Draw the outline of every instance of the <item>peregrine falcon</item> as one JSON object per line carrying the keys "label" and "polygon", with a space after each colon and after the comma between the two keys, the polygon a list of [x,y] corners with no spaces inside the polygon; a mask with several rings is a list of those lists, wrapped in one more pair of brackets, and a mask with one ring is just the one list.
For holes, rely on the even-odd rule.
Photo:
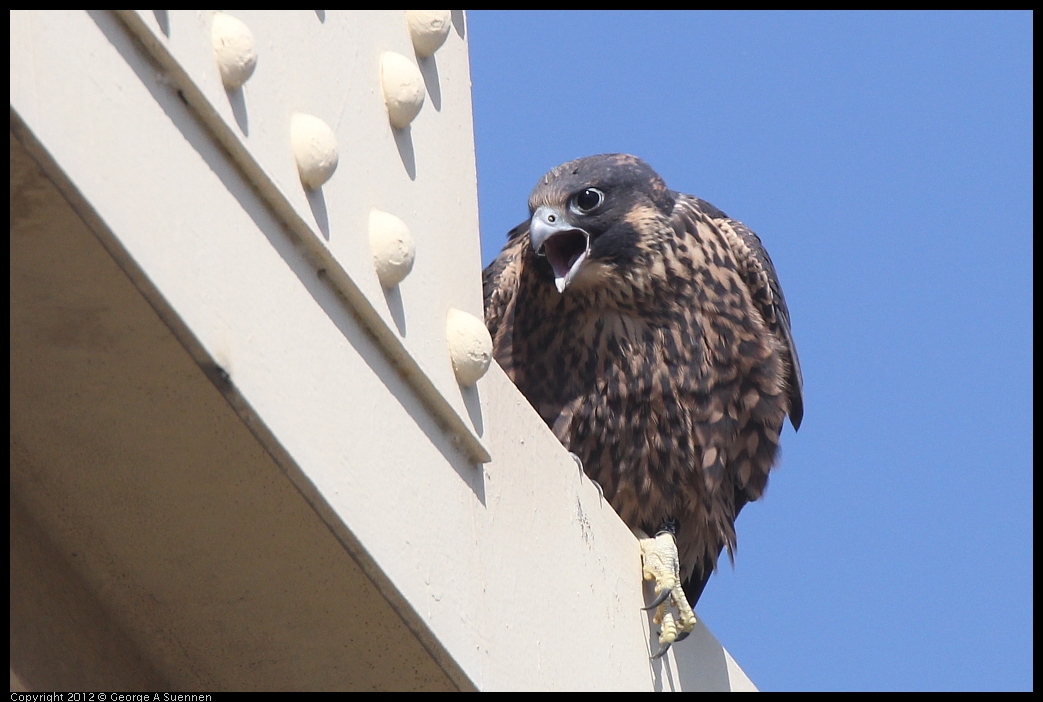
{"label": "peregrine falcon", "polygon": [[483,273],[486,323],[494,341],[494,357],[589,477],[598,482],[611,506],[641,540],[644,578],[655,581],[655,621],[661,625],[659,657],[695,627],[693,609],[724,548],[733,560],[736,543],[734,520],[744,505],[761,497],[777,458],[780,433],[786,414],[796,430],[803,416],[802,376],[790,328],[789,312],[773,265],[757,234],[702,199],[672,191],[646,163],[628,154],[605,154],[575,160],[556,167],[540,179],[528,200],[530,217],[512,230],[500,255]]}

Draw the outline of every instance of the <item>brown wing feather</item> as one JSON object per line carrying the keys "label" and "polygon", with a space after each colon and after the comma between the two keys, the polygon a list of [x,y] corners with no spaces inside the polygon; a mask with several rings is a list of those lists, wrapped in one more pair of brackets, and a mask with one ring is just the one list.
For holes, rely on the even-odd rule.
{"label": "brown wing feather", "polygon": [[494,358],[504,371],[513,378],[513,311],[519,283],[519,270],[522,264],[523,247],[529,239],[524,235],[528,233],[529,222],[526,221],[512,229],[508,236],[508,242],[500,254],[483,272],[484,311],[486,324],[494,343]]}
{"label": "brown wing feather", "polygon": [[739,266],[739,271],[749,289],[754,302],[769,328],[785,345],[788,366],[787,377],[790,420],[795,430],[799,429],[803,415],[802,373],[790,326],[790,314],[775,269],[770,257],[758,236],[741,222],[731,218],[708,202],[697,198],[685,196],[679,200],[678,205],[686,207],[694,207],[711,217],[726,238]]}
{"label": "brown wing feather", "polygon": [[[760,314],[766,327],[778,341],[783,353],[788,413],[795,429],[800,426],[803,413],[802,377],[798,359],[790,328],[789,312],[772,262],[758,236],[739,221],[732,219],[708,202],[691,196],[679,195],[671,218],[676,232],[683,237],[694,234],[700,221],[713,223],[732,254],[736,272],[747,287],[752,304]],[[749,501],[758,499],[772,461],[758,464],[746,463],[744,470],[764,474],[748,485],[743,478],[735,484],[731,499],[729,521],[733,523],[738,514]],[[683,586],[690,602],[697,602],[713,570],[705,560],[702,565],[697,565]],[[726,548],[731,557],[735,531],[728,529],[725,538],[718,542],[718,553]]]}

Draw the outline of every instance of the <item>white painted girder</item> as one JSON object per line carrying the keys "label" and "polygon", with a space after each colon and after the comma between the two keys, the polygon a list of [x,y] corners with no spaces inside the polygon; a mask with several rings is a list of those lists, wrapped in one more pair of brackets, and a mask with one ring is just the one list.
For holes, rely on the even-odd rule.
{"label": "white painted girder", "polygon": [[[660,663],[648,661],[654,638],[644,613],[638,544],[496,365],[472,389],[459,388],[445,344],[445,318],[450,306],[481,316],[480,264],[465,27],[462,14],[454,14],[454,30],[434,56],[419,62],[429,98],[409,129],[391,129],[381,95],[378,62],[383,49],[414,56],[403,14],[236,13],[257,39],[257,69],[241,89],[227,93],[212,55],[207,12],[105,12],[11,13],[11,109],[87,203],[105,230],[95,233],[156,291],[155,308],[175,316],[204,354],[226,374],[243,421],[264,424],[260,439],[315,510],[364,569],[378,569],[374,581],[413,632],[451,657],[461,686],[482,689],[649,689],[738,688],[750,683],[704,626]],[[302,188],[291,148],[289,126],[294,111],[317,115],[337,133],[341,165],[318,192]],[[377,278],[368,242],[368,219],[374,207],[403,219],[417,240],[413,272],[389,293]]]}

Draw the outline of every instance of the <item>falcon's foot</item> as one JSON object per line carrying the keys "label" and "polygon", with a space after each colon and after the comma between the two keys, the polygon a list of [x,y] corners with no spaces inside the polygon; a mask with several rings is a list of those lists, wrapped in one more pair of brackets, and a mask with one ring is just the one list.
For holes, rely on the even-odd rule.
{"label": "falcon's foot", "polygon": [[[642,555],[644,580],[655,580],[656,599],[647,609],[656,608],[654,622],[661,625],[659,640],[662,649],[652,657],[656,659],[664,655],[673,643],[685,639],[694,628],[696,617],[683,591],[679,571],[679,559],[674,535],[668,531],[662,531],[653,538],[639,538]],[[676,608],[678,613],[676,620],[672,612],[668,610],[668,604]]]}

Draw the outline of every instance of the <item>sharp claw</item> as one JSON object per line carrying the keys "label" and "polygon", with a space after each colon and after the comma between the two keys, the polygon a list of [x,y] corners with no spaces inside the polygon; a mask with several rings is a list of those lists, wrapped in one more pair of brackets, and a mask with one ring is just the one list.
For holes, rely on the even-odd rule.
{"label": "sharp claw", "polygon": [[672,644],[668,643],[661,648],[659,652],[652,656],[651,660],[656,660],[660,658],[665,655],[670,648]]}
{"label": "sharp claw", "polygon": [[[578,455],[572,452],[568,453],[574,460],[577,463],[581,476],[585,474],[585,470],[582,461]],[[592,479],[591,481],[597,489],[599,494],[599,505],[603,507],[604,499],[604,493],[602,488],[598,482]]]}
{"label": "sharp claw", "polygon": [[674,643],[679,643],[685,639],[689,636],[691,632],[685,631],[681,631],[675,639]]}
{"label": "sharp claw", "polygon": [[[655,600],[649,605],[643,608],[641,608],[645,611],[649,611],[656,608],[666,600],[670,595],[670,590],[666,589],[659,593]],[[665,653],[665,649],[664,651],[661,653]]]}
{"label": "sharp claw", "polygon": [[599,494],[599,506],[603,506],[604,500],[604,493],[602,488],[597,481],[591,480],[597,489]]}
{"label": "sharp claw", "polygon": [[577,464],[580,472],[582,474],[584,473],[584,469],[582,461],[578,455],[572,452],[568,453],[574,460]]}

